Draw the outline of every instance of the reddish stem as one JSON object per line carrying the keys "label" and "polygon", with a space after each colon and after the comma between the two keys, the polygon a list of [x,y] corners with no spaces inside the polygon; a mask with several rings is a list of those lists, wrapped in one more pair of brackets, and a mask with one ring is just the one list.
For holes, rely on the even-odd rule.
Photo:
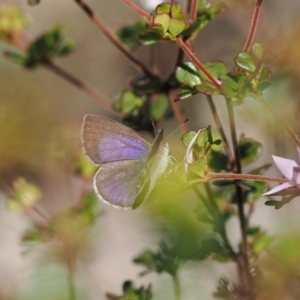
{"label": "reddish stem", "polygon": [[288,179],[284,178],[273,177],[269,176],[265,176],[253,174],[246,174],[228,173],[211,173],[207,175],[210,180],[217,180],[215,179],[221,180],[219,179],[226,180],[236,180],[265,181],[272,182],[285,183],[289,181]]}
{"label": "reddish stem", "polygon": [[93,11],[83,0],[74,0],[83,10],[90,18],[94,23],[111,42],[127,57],[140,72],[142,72],[150,77],[156,77],[152,73],[134,54],[119,40],[102,20]]}
{"label": "reddish stem", "polygon": [[186,133],[189,129],[185,121],[185,117],[184,117],[181,109],[178,102],[177,104],[174,100],[176,96],[174,91],[171,91],[169,94],[169,100],[171,107],[173,111],[178,124],[180,127],[183,133]]}
{"label": "reddish stem", "polygon": [[123,2],[138,14],[147,19],[149,18],[149,14],[145,11],[135,4],[130,1],[132,0],[122,0]]}
{"label": "reddish stem", "polygon": [[193,0],[192,3],[191,11],[190,20],[192,22],[196,20],[197,16],[198,0]]}
{"label": "reddish stem", "polygon": [[114,114],[119,117],[124,117],[124,114],[121,113],[116,111],[113,107],[113,105],[112,101],[102,94],[92,86],[78,79],[69,73],[54,64],[50,61],[43,61],[42,64],[45,67],[49,70],[53,72],[57,75],[69,82],[98,102],[104,107]]}
{"label": "reddish stem", "polygon": [[249,51],[251,45],[252,45],[254,37],[256,31],[259,18],[263,0],[256,0],[255,8],[251,24],[246,43],[244,47],[244,51],[246,52]]}
{"label": "reddish stem", "polygon": [[223,93],[223,92],[221,88],[221,85],[210,73],[191,50],[184,42],[181,38],[176,38],[176,40],[175,40],[178,45],[185,53],[198,68],[206,75],[213,84],[220,92],[222,95]]}

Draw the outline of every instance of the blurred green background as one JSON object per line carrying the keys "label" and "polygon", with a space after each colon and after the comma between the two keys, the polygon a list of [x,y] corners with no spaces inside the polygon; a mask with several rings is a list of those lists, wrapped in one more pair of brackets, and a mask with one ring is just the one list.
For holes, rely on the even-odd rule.
{"label": "blurred green background", "polygon": [[[0,62],[0,184],[2,190],[0,208],[0,299],[68,299],[66,271],[45,246],[31,251],[19,241],[32,220],[28,215],[9,212],[5,203],[7,186],[15,177],[24,176],[32,180],[41,187],[43,195],[41,206],[46,215],[53,215],[77,201],[81,183],[72,173],[72,165],[81,151],[80,131],[83,115],[89,112],[114,117],[91,98],[42,67],[29,71],[8,61],[2,55]],[[132,259],[147,247],[155,250],[161,235],[158,224],[165,223],[176,231],[178,214],[144,208],[137,211],[121,211],[102,205],[103,212],[91,234],[91,245],[81,254],[77,267],[78,299],[104,299],[104,293],[109,291],[120,295],[122,282],[130,278],[138,284],[153,282],[155,300],[172,299],[173,295],[170,279],[167,275],[139,277],[140,268],[132,263]],[[128,78],[138,74],[125,58],[103,35],[72,0],[43,0],[39,6],[30,6],[24,1],[10,1],[0,0],[0,5],[7,3],[19,4],[30,18],[30,25],[26,32],[31,40],[53,25],[60,24],[66,28],[67,35],[77,43],[76,51],[69,56],[56,60],[56,64],[83,80],[93,85],[112,100],[128,83]],[[270,63],[275,75],[275,85],[265,93],[280,113],[288,119],[290,126],[299,133],[299,112],[300,44],[299,1],[266,0],[263,7],[256,38],[274,58]],[[276,280],[276,274],[287,281],[292,268],[299,263],[299,257],[295,249],[299,249],[299,238],[300,228],[298,220],[299,205],[295,201],[278,211],[265,206],[262,199],[257,205],[252,221],[256,225],[262,225],[272,234],[279,233],[275,251],[281,264],[276,264],[268,258],[261,258],[265,270],[274,274],[274,279],[270,278],[270,284],[278,287],[272,295],[266,295],[264,299],[289,299]],[[233,58],[243,47],[250,23],[255,1],[227,0],[228,8],[201,33],[196,43],[198,55],[202,61],[223,60],[229,67],[234,68]],[[244,105],[236,108],[239,134],[243,133],[264,143],[264,153],[259,163],[272,161],[270,155],[295,157],[295,148],[278,123],[258,104],[246,98]],[[212,299],[211,293],[214,289],[218,277],[230,274],[233,279],[237,274],[233,264],[221,265],[211,260],[196,265],[191,263],[185,266],[181,274],[184,299]],[[113,30],[139,19],[121,1],[89,0],[89,4]],[[173,45],[159,45],[139,48],[135,53],[149,66],[153,66],[154,55],[156,51],[155,67],[166,77],[174,65],[178,49]],[[213,123],[210,112],[203,96],[197,96],[182,102],[185,113],[190,119],[189,127],[195,130]],[[184,149],[180,142],[180,133],[170,139],[171,150],[182,155]],[[236,243],[239,239],[238,222],[234,219],[229,225],[230,238]],[[227,121],[226,109],[221,98],[216,98],[215,102],[224,121]],[[162,125],[167,134],[177,128],[175,121],[171,120]],[[9,45],[0,43],[0,51],[11,49]],[[188,225],[183,231],[187,236],[189,230]],[[169,205],[177,207],[176,201]],[[270,173],[277,171],[273,168]]]}

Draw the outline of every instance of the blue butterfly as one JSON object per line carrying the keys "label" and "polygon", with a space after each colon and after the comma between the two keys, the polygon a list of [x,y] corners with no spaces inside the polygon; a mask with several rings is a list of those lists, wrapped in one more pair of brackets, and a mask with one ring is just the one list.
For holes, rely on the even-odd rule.
{"label": "blue butterfly", "polygon": [[102,201],[116,207],[127,209],[136,207],[147,198],[153,189],[158,179],[165,171],[169,162],[169,147],[163,140],[163,132],[161,129],[152,143],[147,140],[141,135],[135,131],[111,119],[97,115],[85,115],[83,122],[81,136],[84,152],[92,163],[101,167],[95,175],[93,184],[97,195]]}

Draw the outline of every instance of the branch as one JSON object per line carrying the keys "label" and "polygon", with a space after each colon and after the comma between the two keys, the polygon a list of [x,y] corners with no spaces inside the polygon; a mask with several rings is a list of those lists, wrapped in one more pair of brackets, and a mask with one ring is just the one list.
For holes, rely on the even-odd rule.
{"label": "branch", "polygon": [[141,72],[152,78],[156,76],[136,57],[119,39],[118,39],[108,27],[92,10],[84,1],[80,0],[74,0],[83,10],[89,17],[94,23],[111,42],[133,63],[134,67],[140,72]]}
{"label": "branch", "polygon": [[70,83],[74,85],[83,92],[88,95],[99,103],[108,110],[114,114],[119,117],[124,117],[124,114],[121,113],[116,111],[113,107],[113,105],[112,101],[102,94],[92,86],[78,79],[64,70],[54,64],[50,61],[43,61],[42,64],[43,66],[57,75]]}

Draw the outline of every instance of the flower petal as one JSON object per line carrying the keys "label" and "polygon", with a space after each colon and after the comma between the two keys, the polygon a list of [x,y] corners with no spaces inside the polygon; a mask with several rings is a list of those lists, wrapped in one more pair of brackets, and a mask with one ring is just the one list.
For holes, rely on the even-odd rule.
{"label": "flower petal", "polygon": [[281,191],[297,185],[298,184],[296,184],[292,182],[287,182],[282,184],[281,184],[275,187],[267,192],[263,194],[263,196],[272,195],[277,193]]}
{"label": "flower petal", "polygon": [[292,181],[298,184],[300,184],[300,166],[296,166],[298,167],[294,167],[293,170],[293,176]]}
{"label": "flower petal", "polygon": [[286,178],[291,181],[293,180],[293,168],[298,166],[298,164],[293,160],[288,159],[272,155],[274,161],[277,167],[284,176]]}
{"label": "flower petal", "polygon": [[296,147],[298,156],[298,162],[300,162],[300,148],[298,147]]}

